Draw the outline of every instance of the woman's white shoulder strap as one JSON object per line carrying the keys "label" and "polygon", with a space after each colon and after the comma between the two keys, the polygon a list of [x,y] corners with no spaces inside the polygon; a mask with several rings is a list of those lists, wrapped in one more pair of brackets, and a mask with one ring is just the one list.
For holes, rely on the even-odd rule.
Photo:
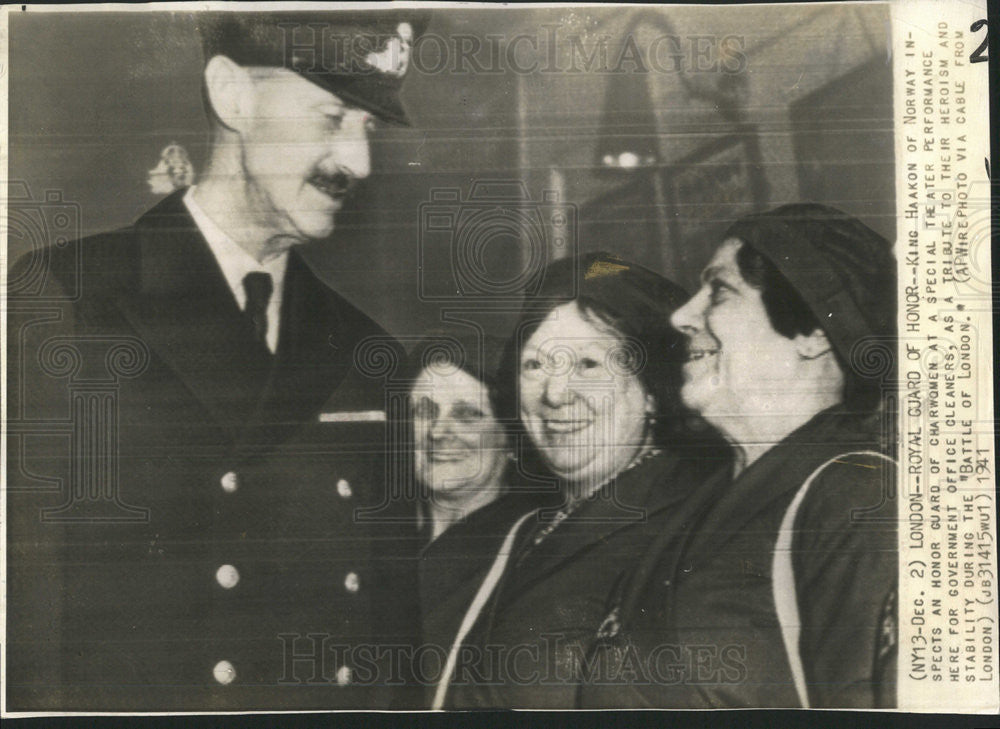
{"label": "woman's white shoulder strap", "polygon": [[799,644],[801,628],[793,561],[794,524],[799,510],[812,483],[821,472],[833,463],[852,456],[875,456],[894,463],[887,455],[874,451],[856,451],[837,455],[825,462],[811,473],[799,489],[787,509],[782,520],[773,552],[772,571],[772,590],[780,627],[796,690],[803,708],[809,708],[808,689]]}
{"label": "woman's white shoulder strap", "polygon": [[502,544],[491,567],[466,612],[452,645],[436,691],[431,708],[435,710],[442,710],[456,667],[458,653],[467,635],[478,619],[479,615],[493,593],[507,565],[517,533],[522,525],[531,517],[537,514],[537,509],[525,514],[512,526]]}

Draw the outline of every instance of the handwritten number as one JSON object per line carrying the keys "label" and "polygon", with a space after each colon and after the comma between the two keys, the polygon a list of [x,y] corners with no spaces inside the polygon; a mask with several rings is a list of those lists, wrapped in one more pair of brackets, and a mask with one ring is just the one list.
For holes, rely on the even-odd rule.
{"label": "handwritten number", "polygon": [[[988,26],[987,28],[987,35],[979,46],[970,56],[970,63],[987,62],[989,57],[985,54],[988,43]],[[981,19],[974,22],[970,28],[971,32],[976,32],[981,28],[987,25],[987,19]]]}

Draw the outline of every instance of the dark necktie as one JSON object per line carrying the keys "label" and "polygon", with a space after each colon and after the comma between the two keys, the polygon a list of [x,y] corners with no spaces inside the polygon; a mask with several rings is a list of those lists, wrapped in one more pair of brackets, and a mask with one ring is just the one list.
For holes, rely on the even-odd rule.
{"label": "dark necktie", "polygon": [[267,348],[267,333],[268,329],[267,312],[268,303],[273,290],[273,285],[271,275],[263,272],[251,272],[244,277],[243,284],[247,299],[244,315],[249,321],[256,340]]}

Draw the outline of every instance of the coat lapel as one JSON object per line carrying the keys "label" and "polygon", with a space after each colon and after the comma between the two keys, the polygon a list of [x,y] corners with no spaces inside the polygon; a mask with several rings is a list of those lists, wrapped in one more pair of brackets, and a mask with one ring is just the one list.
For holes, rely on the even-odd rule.
{"label": "coat lapel", "polygon": [[609,604],[619,606],[620,616],[630,619],[634,615],[635,607],[652,584],[657,590],[663,582],[652,577],[661,573],[671,576],[667,583],[672,586],[678,567],[678,563],[688,543],[700,533],[699,519],[726,491],[732,480],[729,464],[725,464],[708,476],[692,482],[694,491],[679,502],[656,510],[651,519],[662,525],[644,553],[637,555],[637,561],[626,580],[618,585],[616,594],[612,595]]}
{"label": "coat lapel", "polygon": [[[792,496],[818,464],[842,452],[870,447],[871,440],[863,423],[859,422],[856,427],[844,427],[839,409],[833,408],[818,415],[768,452],[734,480],[727,464],[700,487],[708,505],[704,511],[692,510],[689,528],[678,534],[664,532],[650,545],[621,591],[621,614],[625,620],[642,620],[635,614],[638,606],[649,603],[663,605],[667,613],[657,618],[663,626],[674,626],[670,614],[676,605],[672,595],[681,573],[696,569],[700,559],[709,559],[725,550],[727,544],[741,535],[748,523],[773,506],[775,501],[781,499],[791,500]],[[663,591],[661,599],[651,598],[652,591]],[[661,585],[669,586],[664,593]]]}
{"label": "coat lapel", "polygon": [[256,408],[258,398],[270,375],[272,356],[254,340],[218,264],[182,202],[183,191],[177,191],[137,221],[134,232],[137,256],[138,284],[134,292],[121,298],[117,305],[143,340],[201,402],[211,410],[219,422],[236,429]]}
{"label": "coat lapel", "polygon": [[230,426],[236,440],[256,448],[283,441],[314,417],[352,369],[356,343],[380,329],[364,315],[317,278],[295,248],[290,253],[284,286],[278,352],[274,355],[255,341],[217,262],[183,203],[183,190],[168,197],[138,221],[134,229],[138,283],[134,291],[116,302],[142,339],[221,423]]}
{"label": "coat lapel", "polygon": [[521,590],[559,569],[566,562],[576,558],[584,551],[608,540],[620,530],[640,526],[647,521],[650,511],[669,507],[682,499],[690,484],[677,484],[677,459],[673,454],[666,452],[618,478],[613,488],[605,488],[600,495],[580,508],[536,545],[534,541],[545,525],[529,531],[523,539],[517,562],[531,565],[526,571],[529,582],[521,582],[516,578],[517,568],[513,579],[519,583],[514,589]]}
{"label": "coat lapel", "polygon": [[274,442],[282,440],[300,424],[314,421],[319,411],[331,394],[342,382],[354,364],[354,347],[370,330],[370,326],[352,306],[316,277],[297,251],[293,250],[289,257],[282,307],[280,337],[275,365],[253,422],[267,429],[269,423],[280,431],[290,428],[289,433],[274,431],[265,439]]}
{"label": "coat lapel", "polygon": [[714,544],[697,550],[703,554],[710,553],[713,548],[742,530],[745,525],[772,506],[776,500],[788,499],[818,465],[839,453],[866,446],[871,441],[863,427],[858,430],[843,427],[838,421],[844,418],[840,408],[833,408],[819,414],[765,454],[741,474],[720,497],[698,529],[698,544],[709,541]]}

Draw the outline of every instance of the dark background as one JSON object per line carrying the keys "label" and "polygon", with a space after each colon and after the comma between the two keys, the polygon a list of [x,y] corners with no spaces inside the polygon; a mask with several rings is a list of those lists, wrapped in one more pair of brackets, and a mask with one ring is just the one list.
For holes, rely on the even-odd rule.
{"label": "dark background", "polygon": [[[534,202],[551,189],[578,222],[569,247],[609,250],[658,270],[693,290],[699,271],[728,221],[747,212],[801,199],[829,203],[859,216],[892,241],[895,233],[891,67],[887,8],[876,4],[802,6],[621,8],[452,8],[436,11],[427,30],[442,40],[421,45],[422,61],[412,68],[403,93],[414,128],[379,127],[373,138],[373,173],[339,217],[332,240],[310,247],[310,258],[323,277],[398,336],[408,337],[473,308],[500,306],[489,325],[496,333],[506,327],[514,296],[485,302],[467,288],[450,302],[439,298],[457,290],[450,246],[470,231],[458,217],[452,233],[421,234],[421,208],[435,188],[457,188],[460,200],[444,206],[460,212],[475,180],[520,180]],[[28,12],[10,17],[9,177],[25,183],[35,201],[54,191],[78,206],[80,231],[87,234],[128,224],[156,201],[145,180],[167,143],[181,143],[200,169],[209,141],[200,94],[201,55],[193,13]],[[481,234],[483,278],[503,283],[568,249],[554,245],[548,223],[555,206],[531,207],[547,232],[541,240],[500,230]],[[605,36],[612,73],[582,70],[570,72],[572,36],[589,52]],[[666,72],[617,60],[629,36],[643,53],[664,34],[678,39],[660,48]],[[521,41],[517,63],[565,70],[514,73],[504,54],[518,33],[538,38],[537,56]],[[648,154],[651,165],[632,170],[608,169],[600,160],[634,148]],[[479,40],[478,71],[456,59],[461,35]],[[13,260],[31,244],[12,234],[8,253]],[[722,51],[727,36],[742,55],[742,61]]]}

